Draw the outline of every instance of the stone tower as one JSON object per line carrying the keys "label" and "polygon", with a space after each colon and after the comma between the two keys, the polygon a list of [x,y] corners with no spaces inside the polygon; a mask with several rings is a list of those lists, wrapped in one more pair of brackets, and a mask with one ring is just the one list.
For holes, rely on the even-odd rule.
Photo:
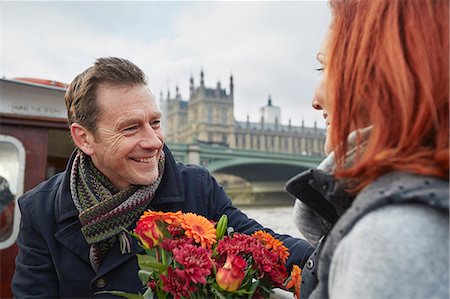
{"label": "stone tower", "polygon": [[234,147],[235,140],[234,135],[234,128],[235,122],[233,108],[234,110],[234,104],[233,91],[234,93],[233,77],[230,76],[229,92],[227,93],[226,89],[222,87],[220,82],[217,82],[216,88],[206,88],[204,81],[204,73],[202,69],[200,76],[200,85],[195,87],[193,78],[190,79],[190,96],[188,108],[188,129],[191,140],[186,140],[187,143],[196,142],[200,142],[212,144],[219,144]]}

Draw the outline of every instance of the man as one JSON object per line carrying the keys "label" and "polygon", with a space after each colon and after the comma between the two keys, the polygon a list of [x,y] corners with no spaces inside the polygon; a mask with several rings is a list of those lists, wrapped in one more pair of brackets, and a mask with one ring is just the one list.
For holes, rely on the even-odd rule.
{"label": "man", "polygon": [[[135,240],[127,240],[127,235],[123,233],[123,228],[133,229],[140,215],[147,209],[162,211],[190,211],[216,221],[224,214],[228,215],[230,225],[237,231],[250,233],[263,228],[232,205],[231,201],[205,168],[175,162],[168,148],[164,144],[164,136],[161,127],[161,114],[147,85],[147,80],[143,72],[131,62],[121,58],[99,58],[95,64],[76,77],[70,85],[65,96],[72,139],[77,148],[69,160],[66,171],[56,175],[27,193],[19,201],[22,217],[18,240],[19,252],[12,284],[13,295],[18,298],[59,298],[63,297],[78,298],[94,297],[96,292],[107,290],[119,290],[136,293],[143,289],[137,275],[138,267],[135,253],[142,251]],[[311,251],[306,241],[276,235],[289,247],[291,254],[288,267],[293,263],[302,264]],[[131,247],[127,248],[127,241],[131,241]]]}

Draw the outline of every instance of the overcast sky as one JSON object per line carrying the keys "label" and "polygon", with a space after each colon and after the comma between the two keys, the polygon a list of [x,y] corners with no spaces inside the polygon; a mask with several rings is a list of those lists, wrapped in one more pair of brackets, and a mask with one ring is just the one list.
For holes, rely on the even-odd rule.
{"label": "overcast sky", "polygon": [[1,48],[0,75],[7,78],[22,77],[33,77],[70,83],[74,76],[92,64],[98,56],[117,56],[129,59],[142,68],[149,78],[150,87],[159,100],[159,92],[174,94],[177,84],[183,99],[187,100],[189,95],[189,77],[193,75],[195,84],[199,85],[199,73],[203,68],[206,86],[214,88],[219,80],[228,89],[230,73],[234,78],[235,91],[234,100],[235,119],[245,121],[247,114],[253,122],[259,121],[259,108],[267,104],[269,93],[272,98],[273,105],[281,107],[282,123],[287,124],[290,118],[293,125],[300,125],[303,118],[306,126],[312,126],[316,120],[319,127],[325,126],[320,112],[311,109],[311,100],[319,75],[315,70],[319,65],[315,58],[330,20],[330,14],[326,1],[262,2],[234,2],[186,1],[178,2],[144,1],[135,2],[127,1],[5,1],[1,0]]}

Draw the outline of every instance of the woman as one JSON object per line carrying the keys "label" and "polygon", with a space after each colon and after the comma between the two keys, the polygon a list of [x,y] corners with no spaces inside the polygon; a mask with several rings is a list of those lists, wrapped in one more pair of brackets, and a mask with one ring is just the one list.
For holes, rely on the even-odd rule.
{"label": "woman", "polygon": [[348,0],[331,0],[332,17],[331,26],[318,57],[323,77],[315,92],[313,107],[322,111],[327,123],[326,158],[319,168],[302,173],[287,183],[286,190],[296,196],[297,225],[305,236],[317,248],[303,270],[300,298],[449,298],[449,64],[449,1],[445,0]]}

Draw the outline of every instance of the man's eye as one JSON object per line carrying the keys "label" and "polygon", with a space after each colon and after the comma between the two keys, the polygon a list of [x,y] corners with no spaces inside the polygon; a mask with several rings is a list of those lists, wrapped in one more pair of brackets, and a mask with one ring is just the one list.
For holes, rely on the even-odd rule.
{"label": "man's eye", "polygon": [[151,126],[154,128],[159,128],[161,123],[161,122],[160,120],[156,120],[152,122],[151,121]]}
{"label": "man's eye", "polygon": [[139,127],[135,125],[136,126],[131,126],[124,129],[124,131],[133,131],[137,129]]}
{"label": "man's eye", "polygon": [[314,69],[319,72],[323,72],[324,68],[322,67]]}

